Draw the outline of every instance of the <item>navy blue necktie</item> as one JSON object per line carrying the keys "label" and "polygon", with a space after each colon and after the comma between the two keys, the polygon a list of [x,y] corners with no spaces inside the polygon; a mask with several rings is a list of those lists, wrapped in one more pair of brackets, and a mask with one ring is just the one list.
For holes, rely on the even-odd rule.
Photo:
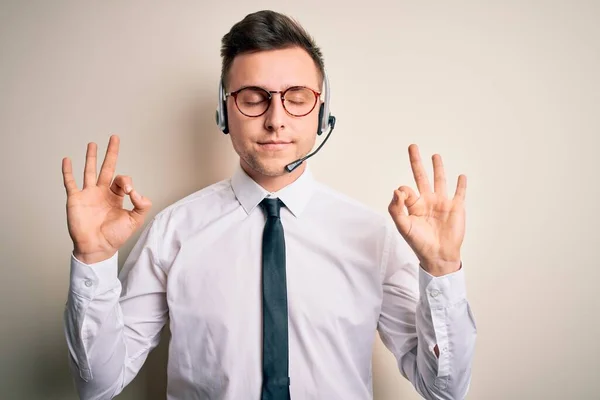
{"label": "navy blue necktie", "polygon": [[283,227],[280,218],[280,209],[283,203],[278,199],[271,199],[265,198],[260,204],[267,218],[263,233],[262,252],[263,325],[263,379],[261,400],[290,400],[289,388],[288,321],[286,275],[285,243]]}

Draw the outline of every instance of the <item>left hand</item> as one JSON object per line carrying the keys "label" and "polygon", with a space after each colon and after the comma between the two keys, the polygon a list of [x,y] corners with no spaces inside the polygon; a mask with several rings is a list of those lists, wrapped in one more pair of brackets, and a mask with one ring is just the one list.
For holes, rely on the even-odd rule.
{"label": "left hand", "polygon": [[446,194],[446,179],[441,157],[438,153],[432,156],[434,175],[434,188],[432,192],[425,170],[422,165],[417,145],[413,144],[409,146],[409,156],[412,170],[420,196],[411,188],[407,186],[400,186],[394,193],[394,197],[388,208],[398,230],[413,250],[419,259],[422,267],[433,276],[442,276],[459,270],[461,266],[460,248],[464,237],[465,229],[465,212],[464,203],[466,191],[466,175],[459,175],[455,194],[453,199],[449,199]]}

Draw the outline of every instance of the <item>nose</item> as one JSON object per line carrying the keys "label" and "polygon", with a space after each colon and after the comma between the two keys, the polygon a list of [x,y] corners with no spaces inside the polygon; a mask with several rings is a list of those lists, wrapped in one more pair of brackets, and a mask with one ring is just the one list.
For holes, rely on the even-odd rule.
{"label": "nose", "polygon": [[271,103],[269,108],[265,114],[265,128],[269,131],[278,131],[285,128],[285,122],[286,112],[283,106],[281,99],[281,93],[272,93]]}

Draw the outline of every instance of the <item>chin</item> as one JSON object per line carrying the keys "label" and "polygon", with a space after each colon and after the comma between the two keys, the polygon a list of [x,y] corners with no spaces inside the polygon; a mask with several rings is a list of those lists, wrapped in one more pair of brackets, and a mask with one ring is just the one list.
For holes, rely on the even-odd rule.
{"label": "chin", "polygon": [[285,167],[288,163],[279,162],[281,163],[269,163],[265,165],[259,165],[257,172],[258,172],[265,176],[275,177],[287,174]]}
{"label": "chin", "polygon": [[286,157],[285,159],[281,159],[275,158],[266,160],[254,159],[245,159],[246,163],[255,171],[260,174],[264,176],[274,177],[283,175],[289,173],[284,169],[288,164],[296,160],[301,157],[294,158]]}

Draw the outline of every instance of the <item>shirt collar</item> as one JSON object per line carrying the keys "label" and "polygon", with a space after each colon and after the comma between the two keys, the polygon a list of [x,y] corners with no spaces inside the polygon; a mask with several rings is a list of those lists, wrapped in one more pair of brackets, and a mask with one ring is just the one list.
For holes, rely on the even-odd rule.
{"label": "shirt collar", "polygon": [[231,185],[235,195],[245,211],[248,215],[254,210],[265,197],[276,197],[282,200],[285,205],[295,217],[299,217],[302,212],[305,208],[311,196],[314,189],[314,179],[307,163],[305,170],[299,178],[294,182],[274,193],[270,193],[254,181],[238,164],[231,179]]}

